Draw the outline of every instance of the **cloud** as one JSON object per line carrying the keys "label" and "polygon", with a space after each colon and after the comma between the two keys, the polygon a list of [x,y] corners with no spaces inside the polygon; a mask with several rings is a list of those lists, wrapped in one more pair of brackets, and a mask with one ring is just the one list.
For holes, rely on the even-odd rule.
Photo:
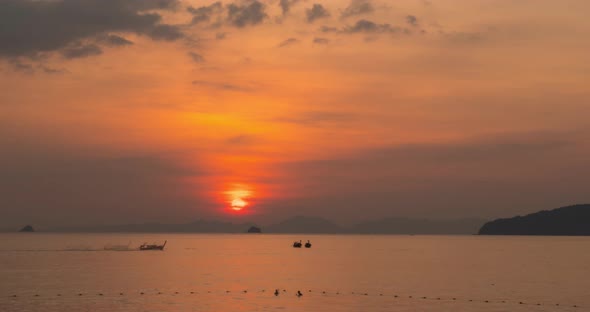
{"label": "cloud", "polygon": [[184,181],[205,174],[195,169],[182,166],[175,160],[156,155],[125,155],[114,157],[86,156],[75,154],[55,154],[54,149],[48,148],[42,150],[37,148],[36,154],[22,149],[12,150],[10,155],[5,154],[0,165],[0,187],[3,191],[0,201],[3,218],[2,223],[34,223],[40,226],[55,225],[74,225],[90,223],[96,224],[133,223],[151,220],[165,219],[169,215],[178,219],[180,214],[191,218],[208,204],[206,199],[193,197],[195,184],[189,187]]}
{"label": "cloud", "polygon": [[316,44],[327,44],[331,41],[330,40],[326,38],[321,38],[317,37],[313,39],[313,43]]}
{"label": "cloud", "polygon": [[205,62],[204,57],[201,55],[197,53],[193,52],[188,52],[188,54],[195,63],[201,63]]}
{"label": "cloud", "polygon": [[129,32],[148,36],[153,39],[160,40],[175,40],[183,37],[179,27],[161,23],[163,17],[154,10],[172,10],[179,4],[178,0],[119,0],[115,1],[93,0],[72,0],[50,1],[24,0],[1,0],[0,5],[0,57],[34,56],[40,53],[57,51],[79,41],[96,38],[112,32]]}
{"label": "cloud", "polygon": [[247,92],[253,91],[250,88],[232,84],[220,82],[216,82],[201,80],[195,80],[191,83],[196,86],[204,86],[212,88],[217,89],[228,91]]}
{"label": "cloud", "polygon": [[406,22],[410,25],[414,27],[417,27],[418,25],[418,20],[415,16],[411,15],[407,15],[406,18]]}
{"label": "cloud", "polygon": [[319,28],[320,31],[326,33],[334,32],[338,32],[338,28],[334,27],[326,26],[325,25]]}
{"label": "cloud", "polygon": [[174,41],[180,39],[184,37],[184,35],[179,26],[175,25],[170,25],[162,24],[154,26],[148,33],[148,36],[155,40]]}
{"label": "cloud", "polygon": [[17,59],[11,59],[9,62],[13,69],[15,71],[27,74],[33,74],[35,71],[33,65],[29,63],[24,63]]}
{"label": "cloud", "polygon": [[350,33],[394,33],[402,31],[400,28],[392,26],[389,24],[380,24],[364,19],[360,19],[362,20],[357,21],[354,25],[345,27],[341,32]]}
{"label": "cloud", "polygon": [[279,3],[280,8],[281,6],[282,14],[283,16],[289,13],[291,6],[301,1],[299,0],[280,0]]}
{"label": "cloud", "polygon": [[329,12],[320,4],[314,4],[311,8],[306,10],[306,14],[307,20],[309,23],[313,23],[315,20],[328,17],[330,16]]}
{"label": "cloud", "polygon": [[341,14],[341,18],[345,18],[374,12],[374,8],[372,4],[369,0],[352,0],[348,7],[347,7],[343,10]]}
{"label": "cloud", "polygon": [[100,47],[94,44],[77,44],[70,46],[63,49],[61,51],[62,56],[67,59],[83,58],[102,54],[103,52]]}
{"label": "cloud", "polygon": [[216,34],[215,39],[220,40],[222,40],[226,38],[227,37],[227,33],[223,32],[220,32]]}
{"label": "cloud", "polygon": [[236,27],[242,28],[246,26],[251,26],[259,24],[268,16],[265,12],[265,5],[257,0],[252,0],[254,1],[249,1],[243,5],[233,4],[228,5],[228,20],[230,24]]}
{"label": "cloud", "polygon": [[198,24],[202,22],[206,22],[210,21],[213,15],[220,14],[223,10],[222,2],[218,1],[210,5],[197,8],[190,6],[187,9],[193,16],[191,24]]}
{"label": "cloud", "polygon": [[[290,177],[296,184],[287,186],[295,193],[302,192],[301,199],[297,206],[309,211],[323,211],[326,215],[359,218],[358,207],[363,206],[363,218],[370,214],[380,217],[391,214],[408,215],[414,214],[441,217],[453,215],[472,216],[483,216],[503,210],[517,210],[527,206],[515,208],[515,204],[529,204],[528,209],[535,209],[531,202],[541,204],[566,198],[587,198],[584,188],[579,187],[589,180],[590,172],[582,158],[572,155],[588,155],[588,150],[570,133],[539,132],[535,133],[511,133],[498,136],[477,137],[461,141],[434,143],[420,143],[359,150],[331,158],[301,161],[281,164],[276,170]],[[565,171],[562,163],[556,159],[575,159]],[[554,183],[565,179],[569,183]]]}
{"label": "cloud", "polygon": [[114,35],[106,35],[104,36],[98,37],[97,41],[108,46],[122,46],[131,45],[134,43],[120,36]]}
{"label": "cloud", "polygon": [[299,42],[299,40],[295,38],[290,38],[285,40],[278,45],[278,47],[285,47]]}

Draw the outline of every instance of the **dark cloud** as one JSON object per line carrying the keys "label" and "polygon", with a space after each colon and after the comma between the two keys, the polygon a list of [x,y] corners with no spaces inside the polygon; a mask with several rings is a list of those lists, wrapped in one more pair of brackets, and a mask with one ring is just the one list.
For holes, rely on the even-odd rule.
{"label": "dark cloud", "polygon": [[406,18],[406,22],[410,25],[414,27],[417,27],[418,25],[418,21],[417,17],[416,17],[412,15],[407,15]]}
{"label": "dark cloud", "polygon": [[108,35],[104,36],[98,37],[98,42],[109,46],[121,46],[132,45],[133,43],[134,42],[128,40],[123,37],[115,35]]}
{"label": "dark cloud", "polygon": [[193,52],[188,52],[188,54],[195,63],[201,63],[205,62],[204,57],[201,55],[197,53]]}
{"label": "dark cloud", "polygon": [[1,0],[0,5],[0,57],[33,56],[39,53],[59,50],[81,40],[90,39],[113,32],[130,32],[142,35],[146,35],[154,39],[169,40],[175,40],[183,37],[178,27],[161,23],[162,17],[153,10],[175,9],[178,4],[178,0],[119,0],[115,1],[93,0],[63,0],[59,1],[15,0]]}
{"label": "dark cloud", "polygon": [[34,67],[32,64],[28,63],[24,63],[17,59],[13,59],[9,61],[9,62],[13,69],[15,71],[27,74],[32,74],[35,72]]}
{"label": "dark cloud", "polygon": [[313,41],[314,44],[327,44],[331,41],[329,39],[325,38],[314,38]]}
{"label": "dark cloud", "polygon": [[205,198],[195,198],[190,192],[195,190],[186,186],[183,181],[190,177],[198,176],[202,173],[194,169],[181,166],[171,159],[154,155],[130,155],[114,157],[97,157],[77,155],[56,155],[48,150],[38,151],[36,156],[22,150],[12,151],[13,157],[5,155],[0,163],[0,187],[2,191],[0,202],[3,217],[0,223],[6,224],[33,223],[41,227],[49,225],[60,225],[136,223],[140,217],[142,222],[146,220],[161,221],[170,217],[171,211],[176,219],[181,215],[188,217],[194,217],[195,210],[200,210],[207,206]]}
{"label": "dark cloud", "polygon": [[347,7],[343,10],[341,14],[341,18],[345,18],[358,15],[371,13],[374,12],[374,8],[372,4],[369,0],[352,0],[348,7]]}
{"label": "dark cloud", "polygon": [[226,38],[227,37],[227,33],[223,32],[220,32],[216,34],[215,39],[220,40],[222,40]]}
{"label": "dark cloud", "polygon": [[313,23],[315,20],[328,17],[330,16],[329,12],[320,4],[314,4],[311,8],[306,10],[306,14],[307,20],[309,23]]}
{"label": "dark cloud", "polygon": [[63,74],[68,72],[67,70],[62,68],[62,69],[53,68],[42,65],[40,65],[39,68],[41,70],[45,73],[48,74]]}
{"label": "dark cloud", "polygon": [[348,33],[396,33],[402,31],[402,29],[397,27],[392,26],[389,24],[380,24],[364,19],[358,21],[352,26],[348,26],[343,29],[343,32]]}
{"label": "dark cloud", "polygon": [[217,15],[221,13],[223,9],[222,3],[218,1],[210,5],[197,8],[190,6],[186,10],[193,15],[192,24],[197,24],[202,22],[206,22],[210,21],[213,15]]}
{"label": "dark cloud", "polygon": [[181,26],[173,25],[160,24],[155,26],[148,32],[148,36],[155,40],[174,41],[180,39],[184,37],[184,35],[180,27]]}
{"label": "dark cloud", "polygon": [[338,28],[334,27],[327,26],[323,26],[318,29],[322,32],[328,33],[331,32],[338,32]]}
{"label": "dark cloud", "polygon": [[100,47],[94,44],[77,44],[65,48],[61,50],[61,53],[64,58],[70,59],[81,58],[98,55],[102,54],[102,51]]}
{"label": "dark cloud", "polygon": [[[538,210],[549,202],[582,198],[589,198],[584,186],[590,181],[590,170],[580,156],[589,153],[571,133],[542,133],[508,134],[490,137],[480,137],[458,142],[412,144],[386,147],[354,152],[348,155],[329,159],[314,160],[283,164],[279,170],[284,170],[297,182],[305,193],[298,205],[298,211],[320,211],[330,217],[338,216],[350,219],[359,218],[358,207],[363,206],[362,216],[415,215],[441,217],[489,216],[507,211]],[[575,159],[566,171],[558,159]],[[554,183],[563,179],[569,183]]]}
{"label": "dark cloud", "polygon": [[283,16],[289,13],[291,7],[295,4],[301,1],[299,0],[280,0],[279,3],[280,8],[281,6],[282,14]]}
{"label": "dark cloud", "polygon": [[226,83],[201,80],[194,80],[191,84],[198,86],[204,86],[212,88],[217,89],[228,91],[247,92],[253,91],[250,88],[233,84]]}
{"label": "dark cloud", "polygon": [[265,12],[265,5],[261,2],[257,0],[253,0],[240,5],[236,4],[231,4],[227,6],[228,12],[228,19],[231,25],[241,28],[246,26],[259,24],[265,20],[268,16]]}
{"label": "dark cloud", "polygon": [[299,40],[295,38],[288,38],[279,44],[278,47],[285,47],[299,42]]}

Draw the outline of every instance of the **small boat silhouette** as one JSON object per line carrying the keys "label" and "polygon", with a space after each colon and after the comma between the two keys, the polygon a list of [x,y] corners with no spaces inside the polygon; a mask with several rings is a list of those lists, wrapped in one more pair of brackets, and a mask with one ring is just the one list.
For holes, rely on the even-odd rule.
{"label": "small boat silhouette", "polygon": [[164,250],[165,244],[166,246],[167,241],[165,241],[163,245],[151,244],[143,243],[139,248],[139,250],[143,251],[148,250]]}
{"label": "small boat silhouette", "polygon": [[302,244],[301,239],[298,243],[296,240],[293,244],[293,247],[296,248],[301,248],[302,246]]}
{"label": "small boat silhouette", "polygon": [[309,240],[305,243],[305,248],[311,248],[312,245]]}

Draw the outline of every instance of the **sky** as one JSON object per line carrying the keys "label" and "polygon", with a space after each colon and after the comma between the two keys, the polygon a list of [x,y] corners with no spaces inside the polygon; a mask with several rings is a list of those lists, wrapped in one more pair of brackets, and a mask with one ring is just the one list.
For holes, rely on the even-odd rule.
{"label": "sky", "polygon": [[202,219],[272,223],[295,215],[318,216],[343,224],[386,217],[432,218],[437,219],[506,217],[590,201],[590,25],[588,1],[514,0],[399,0],[235,0],[229,1],[169,0],[0,0],[0,227],[91,225],[154,222],[187,222]]}

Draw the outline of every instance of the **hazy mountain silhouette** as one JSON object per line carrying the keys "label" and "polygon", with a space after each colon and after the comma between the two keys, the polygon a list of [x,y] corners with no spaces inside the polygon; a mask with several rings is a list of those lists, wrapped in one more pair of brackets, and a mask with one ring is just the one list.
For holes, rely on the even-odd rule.
{"label": "hazy mountain silhouette", "polygon": [[24,226],[21,230],[20,228],[19,232],[35,232],[34,228],[30,225],[28,225]]}
{"label": "hazy mountain silhouette", "polygon": [[570,235],[575,236],[586,235],[590,235],[590,204],[583,204],[563,207],[547,211],[542,211],[524,216],[517,216],[512,218],[498,219],[484,224],[479,231],[479,235]]}
{"label": "hazy mountain silhouette", "polygon": [[378,220],[363,222],[358,224],[351,228],[351,233],[370,234],[472,234],[477,233],[478,230],[485,221],[482,219],[463,219],[441,220],[399,218],[392,217]]}
{"label": "hazy mountain silhouette", "polygon": [[343,233],[348,232],[344,228],[332,222],[322,218],[314,217],[297,216],[267,227],[265,233],[321,233],[330,234]]}
{"label": "hazy mountain silhouette", "polygon": [[264,227],[260,227],[252,223],[243,223],[235,224],[228,222],[199,220],[191,223],[181,224],[167,224],[153,223],[118,225],[95,226],[89,227],[65,227],[48,229],[49,232],[82,232],[99,233],[103,232],[140,233],[244,233],[253,227],[260,228],[263,233],[291,233],[346,234],[474,234],[484,221],[477,219],[437,220],[400,218],[388,218],[364,222],[348,227],[344,227],[323,218],[306,216],[296,216],[275,224]]}
{"label": "hazy mountain silhouette", "polygon": [[89,232],[93,233],[110,232],[131,233],[135,232],[140,233],[222,233],[244,233],[255,224],[251,223],[234,224],[229,222],[198,220],[194,222],[183,224],[170,224],[150,223],[138,224],[116,225],[85,227],[65,227],[50,229],[51,232]]}

